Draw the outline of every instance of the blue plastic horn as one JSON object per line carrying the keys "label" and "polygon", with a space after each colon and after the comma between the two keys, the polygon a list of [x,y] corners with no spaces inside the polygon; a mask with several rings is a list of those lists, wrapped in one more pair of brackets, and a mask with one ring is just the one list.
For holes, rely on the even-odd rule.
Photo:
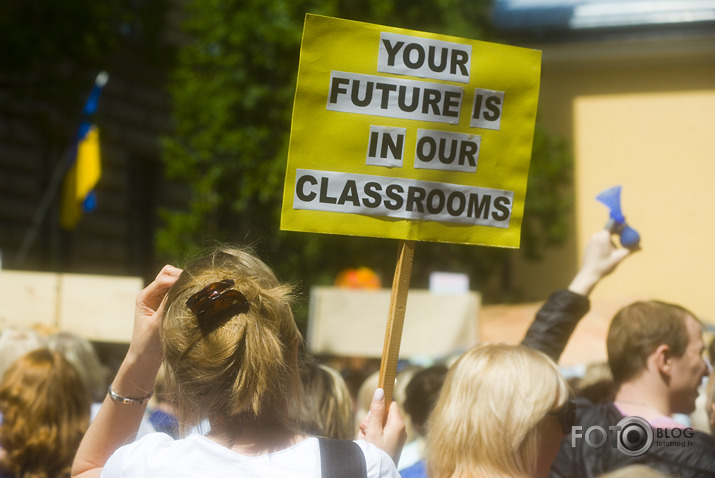
{"label": "blue plastic horn", "polygon": [[610,211],[609,219],[606,228],[615,234],[619,234],[621,246],[633,249],[639,247],[640,239],[638,232],[629,226],[626,222],[621,209],[620,199],[621,191],[621,186],[614,186],[600,193],[596,199],[608,207]]}

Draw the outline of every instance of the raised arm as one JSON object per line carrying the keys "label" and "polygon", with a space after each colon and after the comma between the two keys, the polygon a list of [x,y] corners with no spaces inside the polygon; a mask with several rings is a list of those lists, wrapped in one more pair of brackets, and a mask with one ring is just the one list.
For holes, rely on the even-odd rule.
{"label": "raised arm", "polygon": [[120,367],[98,414],[92,422],[80,445],[72,467],[72,477],[99,477],[104,464],[115,450],[135,438],[149,398],[153,389],[155,378],[162,361],[159,329],[165,296],[169,289],[176,281],[181,273],[180,269],[167,265],[160,272],[154,280],[137,295],[133,333],[129,349]]}
{"label": "raised arm", "polygon": [[561,290],[552,294],[536,315],[521,344],[541,351],[545,353],[557,362],[574,330],[577,324],[590,308],[589,296],[597,284],[605,277],[615,270],[618,265],[629,255],[637,249],[618,248],[612,240],[610,232],[604,229],[597,232],[592,236],[585,249],[582,266],[573,279],[566,290]]}
{"label": "raised arm", "polygon": [[604,229],[599,231],[592,236],[584,252],[583,263],[581,268],[573,279],[568,288],[572,292],[588,297],[597,284],[605,277],[615,270],[618,265],[630,254],[639,249],[632,249],[617,247],[612,240],[610,232]]}

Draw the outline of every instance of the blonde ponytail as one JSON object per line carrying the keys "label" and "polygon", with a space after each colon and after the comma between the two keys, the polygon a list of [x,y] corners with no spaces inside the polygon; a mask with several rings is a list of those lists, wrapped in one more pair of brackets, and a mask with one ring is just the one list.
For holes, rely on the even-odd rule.
{"label": "blonde ponytail", "polygon": [[[247,420],[265,425],[293,428],[297,420],[295,405],[300,403],[300,384],[294,352],[301,338],[291,312],[292,292],[290,287],[279,283],[272,271],[261,261],[248,251],[230,248],[221,248],[190,263],[169,293],[161,330],[167,376],[175,391],[182,420],[189,426],[195,424],[205,413],[227,421],[241,422]],[[230,289],[239,291],[248,302],[248,306],[240,312],[216,323],[202,324],[197,317],[186,305],[187,300],[208,285],[228,279],[234,282]]]}

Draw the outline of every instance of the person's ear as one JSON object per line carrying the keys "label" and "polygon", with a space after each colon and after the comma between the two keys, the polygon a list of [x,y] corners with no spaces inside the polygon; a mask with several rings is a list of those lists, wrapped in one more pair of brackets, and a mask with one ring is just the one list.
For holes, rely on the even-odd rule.
{"label": "person's ear", "polygon": [[672,352],[669,346],[664,343],[656,348],[653,354],[655,364],[659,371],[667,375],[670,375],[672,371]]}

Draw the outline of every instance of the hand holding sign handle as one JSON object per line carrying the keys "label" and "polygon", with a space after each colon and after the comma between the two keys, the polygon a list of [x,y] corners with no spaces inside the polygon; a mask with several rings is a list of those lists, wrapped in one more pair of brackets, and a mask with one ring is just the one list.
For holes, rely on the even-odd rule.
{"label": "hand holding sign handle", "polygon": [[622,212],[620,203],[621,185],[604,190],[595,198],[610,209],[609,220],[605,227],[611,232],[619,235],[622,246],[633,250],[639,248],[640,241],[640,237],[639,233],[628,225]]}

